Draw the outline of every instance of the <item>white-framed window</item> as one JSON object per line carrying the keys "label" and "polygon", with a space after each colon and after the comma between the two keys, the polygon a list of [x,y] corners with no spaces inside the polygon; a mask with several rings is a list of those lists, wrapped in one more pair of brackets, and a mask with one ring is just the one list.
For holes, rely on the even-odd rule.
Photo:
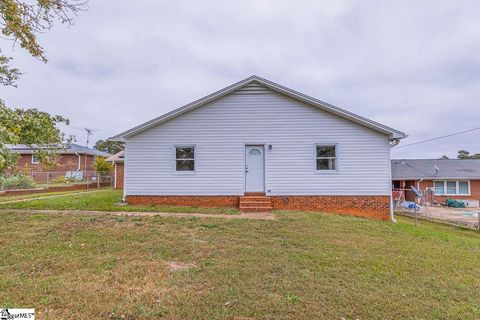
{"label": "white-framed window", "polygon": [[445,192],[444,181],[434,181],[434,193],[437,195],[443,195]]}
{"label": "white-framed window", "polygon": [[316,171],[322,172],[325,171],[336,171],[338,166],[337,156],[338,152],[338,146],[335,144],[316,144],[315,147],[315,165]]}
{"label": "white-framed window", "polygon": [[470,195],[470,180],[435,180],[434,183],[434,195]]}
{"label": "white-framed window", "polygon": [[195,172],[195,145],[176,145],[175,148],[175,172]]}
{"label": "white-framed window", "polygon": [[40,163],[40,159],[34,154],[32,154],[31,163],[34,164],[38,164]]}

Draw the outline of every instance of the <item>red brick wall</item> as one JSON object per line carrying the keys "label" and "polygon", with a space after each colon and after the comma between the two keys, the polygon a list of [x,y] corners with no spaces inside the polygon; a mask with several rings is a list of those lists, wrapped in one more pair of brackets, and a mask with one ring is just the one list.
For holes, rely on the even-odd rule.
{"label": "red brick wall", "polygon": [[271,196],[274,210],[290,210],[313,211],[317,211],[365,217],[381,220],[389,220],[390,216],[390,196]]}
{"label": "red brick wall", "polygon": [[[22,154],[19,158],[16,165],[16,170],[20,171],[35,172],[44,172],[67,171],[76,171],[78,168],[78,156],[74,154],[67,154],[59,155],[57,159],[56,164],[52,167],[47,167],[41,163],[37,164],[32,164],[32,154]],[[94,156],[90,155],[80,155],[81,159],[81,163],[80,170],[83,171],[85,170],[85,156],[86,158],[86,171],[95,171],[93,164]]]}
{"label": "red brick wall", "polygon": [[[67,186],[57,186],[46,188],[30,189],[8,190],[2,193],[0,193],[0,197],[4,196],[19,195],[27,194],[44,193],[52,192],[71,191],[89,189],[94,190],[98,187],[97,183],[90,183],[89,185],[85,184],[78,184]],[[111,187],[110,183],[101,183],[99,187]]]}
{"label": "red brick wall", "polygon": [[124,163],[117,163],[116,166],[116,184],[115,188],[118,189],[123,189],[124,185]]}
{"label": "red brick wall", "polygon": [[[388,220],[390,213],[390,196],[271,196],[274,211],[275,210],[288,210],[317,211],[350,215],[371,218],[381,220]],[[152,204],[175,205],[205,207],[239,207],[239,196],[137,196],[131,195],[126,197],[126,202],[132,204],[150,205]]]}
{"label": "red brick wall", "polygon": [[126,202],[130,204],[149,205],[155,204],[158,205],[172,205],[185,206],[208,207],[239,207],[239,196],[142,196],[130,195],[126,197]]}
{"label": "red brick wall", "polygon": [[[434,196],[434,199],[439,203],[444,203],[446,199],[450,198],[451,199],[455,199],[476,200],[480,200],[480,180],[471,180],[470,183],[470,191],[471,195],[470,196],[452,195],[438,196]],[[420,189],[422,190],[428,187],[432,188],[434,187],[433,182],[432,180],[423,180],[425,181],[420,182]]]}

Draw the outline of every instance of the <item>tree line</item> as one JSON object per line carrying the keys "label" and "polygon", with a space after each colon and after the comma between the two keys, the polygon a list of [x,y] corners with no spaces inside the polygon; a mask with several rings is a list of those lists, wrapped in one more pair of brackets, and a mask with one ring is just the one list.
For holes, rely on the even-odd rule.
{"label": "tree line", "polygon": [[[466,150],[459,150],[457,153],[457,159],[480,159],[480,153],[473,153],[473,154]],[[448,156],[444,155],[439,159],[450,159]]]}

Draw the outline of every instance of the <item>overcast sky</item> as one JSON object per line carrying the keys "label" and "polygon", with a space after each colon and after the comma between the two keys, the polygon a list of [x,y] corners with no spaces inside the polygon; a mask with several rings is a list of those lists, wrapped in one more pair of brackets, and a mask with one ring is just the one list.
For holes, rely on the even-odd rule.
{"label": "overcast sky", "polygon": [[[0,88],[1,96],[9,106],[33,107],[69,118],[73,126],[97,128],[93,140],[104,139],[254,74],[323,100],[405,132],[410,136],[401,143],[406,144],[462,130],[480,126],[480,1],[300,1],[220,1],[171,1],[149,0],[123,1],[89,1],[89,11],[81,13],[73,27],[58,25],[50,32],[40,36],[40,40],[46,51],[49,62],[45,64],[32,58],[18,46],[13,51],[16,65],[25,73],[17,88]],[[394,150],[393,157],[418,158],[437,158],[443,154],[454,157],[460,148],[480,153],[480,130],[422,145]],[[78,143],[85,144],[85,134],[73,128],[66,131],[76,135]],[[11,48],[2,47],[8,55]]]}

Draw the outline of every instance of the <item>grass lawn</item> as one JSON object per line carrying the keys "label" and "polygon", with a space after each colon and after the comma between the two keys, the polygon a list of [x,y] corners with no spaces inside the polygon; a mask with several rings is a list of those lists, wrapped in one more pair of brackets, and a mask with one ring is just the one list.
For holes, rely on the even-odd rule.
{"label": "grass lawn", "polygon": [[409,218],[400,218],[397,224],[343,216],[295,212],[281,212],[277,221],[144,217],[123,217],[104,215],[89,216],[81,215],[12,213],[1,211],[0,237],[0,306],[5,307],[35,307],[39,319],[219,319],[480,319],[480,233],[423,221],[415,228]]}
{"label": "grass lawn", "polygon": [[56,198],[32,200],[33,201],[5,204],[1,204],[2,200],[0,197],[0,209],[8,208],[21,209],[42,209],[65,210],[81,210],[104,211],[118,211],[159,212],[210,213],[233,214],[238,214],[239,210],[235,208],[206,208],[188,207],[161,205],[131,205],[121,206],[117,204],[121,202],[122,196],[122,190],[117,190],[107,189],[92,193],[74,195]]}
{"label": "grass lawn", "polygon": [[88,192],[92,191],[92,189],[88,190],[88,189],[84,190],[74,190],[55,192],[48,192],[48,191],[36,193],[27,194],[15,195],[10,195],[0,196],[0,204],[3,202],[15,200],[27,199],[31,199],[48,196],[59,195],[64,195],[74,193],[84,192]]}

